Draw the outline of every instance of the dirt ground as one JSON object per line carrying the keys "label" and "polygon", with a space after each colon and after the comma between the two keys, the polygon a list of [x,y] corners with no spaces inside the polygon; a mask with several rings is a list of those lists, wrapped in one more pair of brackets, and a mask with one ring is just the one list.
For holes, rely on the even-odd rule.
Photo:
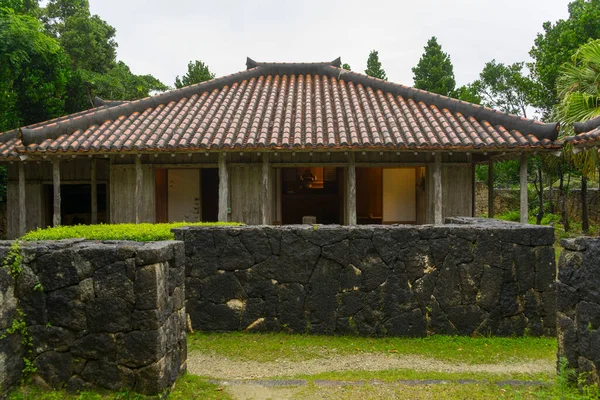
{"label": "dirt ground", "polygon": [[[281,360],[274,362],[264,362],[232,360],[224,357],[196,352],[190,352],[187,362],[189,373],[208,377],[220,382],[228,393],[236,399],[246,400],[253,399],[295,399],[307,390],[300,385],[282,386],[278,385],[272,386],[267,382],[251,381],[269,378],[288,377],[298,375],[312,375],[325,372],[358,371],[375,371],[395,369],[409,369],[419,371],[454,373],[471,373],[475,372],[499,374],[518,373],[552,373],[555,369],[555,363],[547,361],[482,364],[476,365],[443,361],[410,355],[384,354],[333,355],[325,358],[297,361]],[[389,384],[377,383],[377,392],[387,393]],[[359,391],[358,386],[347,390]],[[349,386],[340,383],[338,388]],[[390,398],[382,394],[381,398]]]}

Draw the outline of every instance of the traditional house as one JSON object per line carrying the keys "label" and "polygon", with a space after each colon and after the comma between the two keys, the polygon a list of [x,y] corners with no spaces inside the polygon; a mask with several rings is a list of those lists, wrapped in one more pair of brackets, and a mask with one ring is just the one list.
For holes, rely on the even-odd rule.
{"label": "traditional house", "polygon": [[[239,221],[249,224],[294,224],[309,220],[329,224],[442,223],[444,217],[473,215],[474,209],[474,165],[508,157],[522,157],[521,180],[526,179],[528,153],[559,150],[558,124],[545,124],[341,69],[340,59],[330,63],[258,63],[248,58],[245,71],[140,100],[128,102],[99,102],[96,108],[0,134],[0,160],[9,164],[8,201],[8,237],[15,237],[31,229],[53,225],[102,222]],[[526,219],[528,205],[526,200],[521,206]]]}

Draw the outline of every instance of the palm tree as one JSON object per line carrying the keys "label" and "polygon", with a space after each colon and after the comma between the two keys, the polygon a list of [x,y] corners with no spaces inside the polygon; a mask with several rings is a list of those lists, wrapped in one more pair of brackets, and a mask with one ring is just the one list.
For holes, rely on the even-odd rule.
{"label": "palm tree", "polygon": [[[578,51],[574,54],[570,62],[564,64],[561,68],[561,73],[557,81],[557,90],[560,101],[554,110],[555,118],[563,123],[562,135],[574,135],[573,123],[592,119],[600,115],[600,40],[594,40],[580,47]],[[571,163],[579,169],[582,175],[581,193],[582,209],[582,229],[587,234],[589,227],[589,222],[587,206],[587,178],[594,174],[600,164],[597,149],[590,149],[576,154],[566,149],[565,153],[565,161]]]}

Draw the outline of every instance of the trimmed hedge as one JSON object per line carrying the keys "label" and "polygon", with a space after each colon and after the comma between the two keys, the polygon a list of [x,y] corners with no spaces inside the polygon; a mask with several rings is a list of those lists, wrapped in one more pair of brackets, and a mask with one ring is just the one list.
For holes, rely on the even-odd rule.
{"label": "trimmed hedge", "polygon": [[143,242],[166,240],[173,240],[174,236],[171,232],[172,228],[187,226],[221,226],[225,225],[236,226],[243,225],[239,223],[227,223],[217,222],[213,223],[203,222],[197,223],[178,222],[174,223],[161,223],[153,224],[149,223],[133,224],[109,224],[87,225],[65,226],[54,227],[42,229],[38,229],[27,233],[20,239],[26,241],[55,240],[81,238],[91,240],[129,240]]}

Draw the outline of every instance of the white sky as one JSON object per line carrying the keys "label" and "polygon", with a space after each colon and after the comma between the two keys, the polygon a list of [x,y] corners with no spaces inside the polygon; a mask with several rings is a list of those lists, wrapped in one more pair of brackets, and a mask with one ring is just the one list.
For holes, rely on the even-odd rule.
{"label": "white sky", "polygon": [[417,64],[427,40],[436,35],[444,51],[450,54],[458,85],[466,84],[477,78],[485,63],[495,58],[499,62],[509,63],[529,60],[528,54],[536,34],[542,30],[542,23],[568,17],[567,0],[399,0],[395,1],[327,0],[257,0],[247,1],[225,0],[200,1],[188,0],[89,0],[92,13],[97,14],[117,29],[118,58],[127,63],[135,74],[151,74],[173,87],[175,76],[185,74],[188,61],[198,59],[207,63],[217,77],[243,70],[247,56],[259,61],[329,61],[341,56],[343,62],[349,63],[354,71],[364,72],[369,51],[376,49],[390,81],[409,85],[413,84],[411,68]]}

